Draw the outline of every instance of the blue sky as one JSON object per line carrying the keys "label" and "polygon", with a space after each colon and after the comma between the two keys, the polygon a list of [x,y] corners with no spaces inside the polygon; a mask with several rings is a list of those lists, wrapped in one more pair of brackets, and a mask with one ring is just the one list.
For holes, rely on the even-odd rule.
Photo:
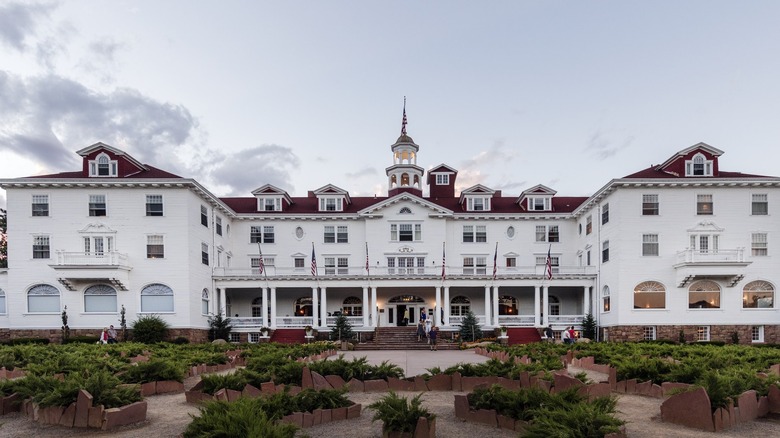
{"label": "blue sky", "polygon": [[408,132],[421,147],[418,164],[425,168],[444,163],[459,170],[460,189],[479,183],[513,196],[537,184],[546,184],[564,196],[588,196],[610,180],[662,162],[677,151],[702,141],[725,151],[721,169],[776,176],[780,131],[780,2],[772,1],[468,1],[114,1],[20,2],[0,0],[0,179],[78,169],[77,150],[100,140],[125,150],[143,162],[198,180],[218,195],[249,196],[252,190],[270,182],[299,197],[330,182],[357,195],[386,194],[385,168],[393,164],[389,147],[399,135],[403,97],[407,96]]}

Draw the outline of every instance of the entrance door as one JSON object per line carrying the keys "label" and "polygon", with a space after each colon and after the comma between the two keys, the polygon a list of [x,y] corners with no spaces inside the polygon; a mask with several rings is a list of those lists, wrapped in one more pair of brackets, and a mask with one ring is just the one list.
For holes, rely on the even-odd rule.
{"label": "entrance door", "polygon": [[412,316],[406,312],[412,312],[408,305],[402,304],[398,304],[396,308],[397,321],[396,326],[406,326],[409,320],[404,317],[406,316],[410,318]]}

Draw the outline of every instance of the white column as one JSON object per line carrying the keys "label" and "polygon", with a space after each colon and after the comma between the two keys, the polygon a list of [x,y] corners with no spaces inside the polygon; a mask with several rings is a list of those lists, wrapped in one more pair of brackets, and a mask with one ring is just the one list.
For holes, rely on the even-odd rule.
{"label": "white column", "polygon": [[267,290],[264,286],[261,290],[261,297],[262,303],[261,314],[262,322],[261,326],[267,327],[268,319],[268,299]]}
{"label": "white column", "polygon": [[368,287],[364,285],[363,289],[362,302],[363,323],[363,327],[369,327],[369,317],[370,305],[368,295]]}
{"label": "white column", "polygon": [[327,327],[327,288],[322,286],[321,291],[321,310],[320,314],[321,324],[322,327]]}
{"label": "white column", "polygon": [[215,306],[214,314],[219,315],[225,318],[225,314],[223,310],[223,304],[222,304],[224,299],[222,295],[222,290],[218,288],[215,288],[214,300]]}
{"label": "white column", "polygon": [[549,323],[549,286],[543,286],[543,300],[542,304],[543,318],[542,324],[545,328]]}
{"label": "white column", "polygon": [[534,316],[534,323],[535,327],[539,327],[541,324],[541,309],[540,286],[534,286],[534,307],[535,311]]}
{"label": "white column", "polygon": [[590,311],[590,306],[591,302],[590,295],[590,287],[586,286],[583,289],[583,297],[584,301],[583,305],[584,315],[586,315],[591,312]]}
{"label": "white column", "polygon": [[444,319],[443,323],[445,327],[450,325],[450,287],[445,285],[444,290],[443,304],[444,306]]}
{"label": "white column", "polygon": [[312,310],[313,320],[311,324],[313,328],[317,328],[318,326],[319,307],[318,292],[317,287],[312,287]]}
{"label": "white column", "polygon": [[492,304],[490,290],[490,286],[485,286],[484,291],[484,304],[485,308],[484,315],[485,316],[484,321],[485,319],[484,326],[490,326],[492,322],[491,321],[491,310]]}
{"label": "white column", "polygon": [[493,321],[492,325],[496,327],[500,326],[499,319],[499,289],[496,285],[493,289],[492,306],[493,304]]}
{"label": "white column", "polygon": [[435,303],[432,322],[433,325],[437,326],[441,325],[441,286],[435,288]]}
{"label": "white column", "polygon": [[277,314],[277,303],[276,288],[271,286],[270,290],[271,312],[271,316],[270,327],[274,330],[277,326],[276,322]]}
{"label": "white column", "polygon": [[374,327],[378,327],[378,320],[377,297],[377,287],[370,287],[371,303],[372,325]]}

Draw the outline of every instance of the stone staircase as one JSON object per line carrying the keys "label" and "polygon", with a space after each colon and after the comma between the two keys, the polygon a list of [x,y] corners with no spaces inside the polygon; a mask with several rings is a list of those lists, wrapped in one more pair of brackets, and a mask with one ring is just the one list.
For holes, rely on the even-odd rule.
{"label": "stone staircase", "polygon": [[286,344],[301,344],[305,343],[305,329],[277,329],[273,331],[269,342],[274,342]]}
{"label": "stone staircase", "polygon": [[[427,350],[431,348],[426,339],[418,342],[416,332],[416,326],[411,326],[407,327],[380,327],[376,329],[373,342],[369,342],[364,344],[357,344],[354,350]],[[449,339],[451,334],[439,331],[439,338],[440,340],[437,346],[437,350],[459,350],[458,344],[446,341],[441,341],[442,337]]]}
{"label": "stone staircase", "polygon": [[536,328],[510,328],[507,330],[508,342],[509,345],[523,344],[527,344],[541,341],[541,336]]}

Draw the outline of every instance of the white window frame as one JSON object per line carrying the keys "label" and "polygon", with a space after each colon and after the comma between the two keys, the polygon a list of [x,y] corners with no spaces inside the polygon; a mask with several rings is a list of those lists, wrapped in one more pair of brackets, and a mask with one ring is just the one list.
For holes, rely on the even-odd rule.
{"label": "white window frame", "polygon": [[693,156],[691,160],[685,160],[685,175],[689,177],[692,176],[713,176],[713,160],[707,160],[705,156],[701,153],[698,153]]}
{"label": "white window frame", "polygon": [[320,197],[319,200],[319,211],[323,212],[336,211],[343,211],[343,203],[344,199],[341,197]]}
{"label": "white window frame", "polygon": [[174,313],[174,293],[171,288],[163,284],[157,283],[153,283],[142,288],[140,296],[140,313]]}
{"label": "white window frame", "polygon": [[[711,280],[699,280],[690,285],[687,292],[689,305],[688,306],[689,309],[714,310],[723,309],[723,296],[724,292],[722,287],[717,283]],[[693,304],[691,294],[693,293],[698,294],[717,293],[717,303],[710,303],[711,307],[692,307]],[[713,285],[710,289],[702,290],[693,290],[695,286],[702,289],[702,285]],[[700,302],[701,300],[695,302]]]}
{"label": "white window frame", "polygon": [[149,217],[159,217],[164,216],[164,212],[163,195],[155,194],[146,194],[146,210],[145,215]]}
{"label": "white window frame", "polygon": [[[147,235],[146,252],[146,259],[164,259],[165,257],[164,235]],[[159,251],[154,251],[155,249],[159,249]]]}
{"label": "white window frame", "polygon": [[643,326],[643,340],[648,341],[652,341],[656,340],[657,333],[656,332],[656,327],[654,326]]}
{"label": "white window frame", "polygon": [[763,324],[758,326],[752,326],[751,329],[751,342],[754,343],[763,343],[765,342],[764,337],[764,328]]}
{"label": "white window frame", "polygon": [[330,255],[324,257],[324,261],[325,275],[349,275],[349,257],[344,255]]}
{"label": "white window frame", "polygon": [[273,225],[258,225],[254,226],[250,226],[250,243],[261,243],[266,244],[275,243],[275,229]]}
{"label": "white window frame", "polygon": [[209,307],[210,301],[209,296],[209,292],[207,288],[204,288],[202,292],[201,301],[201,314],[205,316],[210,314],[209,313]]}
{"label": "white window frame", "polygon": [[51,240],[49,235],[34,235],[33,238],[32,255],[32,259],[43,259],[41,260],[51,259]]}
{"label": "white window frame", "polygon": [[91,217],[101,217],[108,216],[107,209],[107,196],[104,194],[89,194],[89,205],[88,215]]}
{"label": "white window frame", "polygon": [[215,219],[215,230],[217,235],[221,236],[223,235],[222,222],[222,218],[218,216]]}
{"label": "white window frame", "polygon": [[592,215],[588,215],[586,219],[586,235],[588,235],[592,233]]}
{"label": "white window frame", "polygon": [[462,258],[463,262],[463,275],[486,275],[487,271],[487,262],[488,256],[477,255],[475,256],[465,256]]}
{"label": "white window frame", "polygon": [[768,233],[751,233],[751,255],[757,257],[768,256]]}
{"label": "white window frame", "polygon": [[[665,286],[661,283],[656,281],[645,281],[640,283],[634,288],[632,300],[633,300],[633,308],[636,310],[650,309],[651,310],[659,310],[666,309],[667,293]],[[663,306],[659,307],[650,307],[649,304],[643,307],[637,305],[637,296],[641,297],[642,295],[646,296],[653,295],[663,295]]]}
{"label": "white window frame", "polygon": [[206,243],[202,243],[201,246],[201,263],[204,265],[209,266],[210,262],[209,255],[209,245]]}
{"label": "white window frame", "polygon": [[5,291],[1,288],[0,289],[0,315],[6,315],[7,313],[7,306],[6,295]]}
{"label": "white window frame", "polygon": [[763,193],[761,194],[751,194],[751,215],[768,215],[768,194]]}
{"label": "white window frame", "polygon": [[556,243],[560,242],[560,229],[558,225],[537,225],[535,229],[535,236],[536,242],[545,242]]}
{"label": "white window frame", "polygon": [[490,197],[466,197],[467,205],[467,211],[490,211],[491,209]]}
{"label": "white window frame", "polygon": [[[58,314],[61,310],[61,293],[56,287],[46,284],[37,284],[28,289],[26,294],[27,310],[28,313],[43,314]],[[36,304],[33,306],[30,304]]]}
{"label": "white window frame", "polygon": [[[742,309],[770,309],[774,308],[775,287],[771,283],[761,280],[748,282],[743,288],[743,302]],[[755,305],[748,305],[748,302],[755,302]],[[750,295],[756,295],[760,298],[754,298]]]}
{"label": "white window frame", "polygon": [[[556,274],[560,272],[560,255],[550,255],[552,274]],[[536,266],[541,267],[546,267],[547,259],[547,255],[541,256],[535,256],[535,262]]]}
{"label": "white window frame", "polygon": [[611,303],[610,290],[609,288],[606,284],[602,289],[602,313],[609,313],[611,309]]}
{"label": "white window frame", "polygon": [[547,211],[551,210],[551,198],[547,197],[528,197],[528,211]]}
{"label": "white window frame", "polygon": [[[99,284],[88,287],[84,291],[83,297],[84,313],[104,313],[115,314],[117,311],[117,290],[109,285]],[[107,297],[113,297],[113,299],[104,299]]]}
{"label": "white window frame", "polygon": [[642,208],[641,212],[643,216],[655,216],[660,215],[660,211],[659,194],[642,194]]}
{"label": "white window frame", "polygon": [[649,234],[642,234],[642,257],[654,257],[659,256],[660,252],[659,235],[653,233]]}
{"label": "white window frame", "polygon": [[282,211],[282,197],[266,197],[264,198],[260,198],[261,207],[260,210],[263,211]]}
{"label": "white window frame", "polygon": [[49,197],[47,194],[39,195],[32,195],[31,212],[31,216],[36,217],[46,217],[50,216],[50,210]]}
{"label": "white window frame", "polygon": [[601,214],[601,224],[604,225],[608,223],[609,221],[609,203],[605,203],[602,207]]}
{"label": "white window frame", "polygon": [[[118,177],[118,160],[111,160],[107,154],[101,153],[96,156],[94,160],[89,160],[89,177]],[[107,173],[105,174],[100,174],[104,165]]]}
{"label": "white window frame", "polygon": [[325,225],[324,230],[323,239],[324,243],[349,243],[348,225]]}
{"label": "white window frame", "polygon": [[462,238],[463,243],[483,243],[487,242],[487,229],[486,225],[463,225],[463,231]]}
{"label": "white window frame", "polygon": [[208,208],[205,206],[201,205],[200,208],[200,219],[201,225],[202,225],[208,228],[209,227],[208,220]]}
{"label": "white window frame", "polygon": [[712,194],[696,194],[696,215],[714,215],[714,200]]}
{"label": "white window frame", "polygon": [[610,255],[609,240],[606,240],[602,242],[601,258],[602,263],[607,263],[610,259]]}
{"label": "white window frame", "polygon": [[709,342],[710,340],[710,326],[697,326],[696,341],[699,342]]}
{"label": "white window frame", "polygon": [[[390,224],[390,240],[394,242],[413,242],[422,241],[422,223],[415,223],[403,222],[401,223],[394,223]],[[408,227],[411,227],[412,240],[404,239],[403,241],[401,238],[402,231],[405,234],[409,232]]]}
{"label": "white window frame", "polygon": [[435,184],[438,185],[449,185],[449,179],[450,175],[449,174],[445,174],[437,173],[439,174],[435,174],[436,180]]}

